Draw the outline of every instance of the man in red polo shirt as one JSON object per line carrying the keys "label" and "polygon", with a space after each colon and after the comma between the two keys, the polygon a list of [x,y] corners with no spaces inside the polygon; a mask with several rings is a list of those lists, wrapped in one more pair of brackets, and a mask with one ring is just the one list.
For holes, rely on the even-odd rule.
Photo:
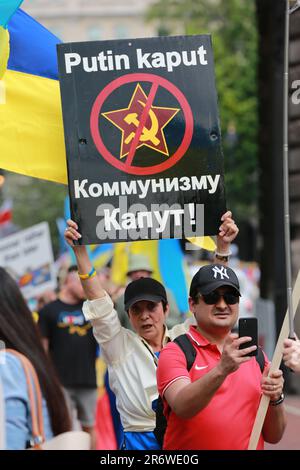
{"label": "man in red polo shirt", "polygon": [[270,397],[270,403],[257,449],[264,449],[264,441],[275,443],[281,439],[286,425],[286,419],[283,403],[283,379],[281,370],[274,371],[267,377],[269,367],[267,357],[263,376],[256,358],[247,356],[256,346],[239,349],[240,345],[249,341],[249,337],[240,337],[230,332],[238,319],[240,291],[238,278],[232,269],[221,265],[210,265],[202,267],[195,275],[190,286],[190,309],[193,313],[197,322],[197,326],[191,326],[188,335],[197,353],[193,366],[188,373],[185,355],[176,343],[171,342],[160,353],[157,373],[158,389],[164,403],[164,411],[168,424],[164,439],[164,449],[187,450],[219,449],[238,450],[247,449],[251,433],[262,393]]}

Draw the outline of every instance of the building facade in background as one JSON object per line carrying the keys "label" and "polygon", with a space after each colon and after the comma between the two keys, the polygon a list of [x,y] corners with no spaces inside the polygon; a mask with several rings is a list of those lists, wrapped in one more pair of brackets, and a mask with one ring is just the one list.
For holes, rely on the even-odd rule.
{"label": "building facade in background", "polygon": [[152,4],[154,0],[25,0],[21,6],[24,10],[40,22],[63,41],[68,42],[101,40],[146,37],[157,36],[156,24],[145,21],[145,17],[148,7]]}

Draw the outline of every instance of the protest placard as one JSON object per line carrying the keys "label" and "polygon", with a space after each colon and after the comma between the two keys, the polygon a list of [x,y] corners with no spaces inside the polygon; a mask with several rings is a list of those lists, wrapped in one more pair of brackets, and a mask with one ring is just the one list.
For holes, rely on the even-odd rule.
{"label": "protest placard", "polygon": [[166,238],[184,238],[218,233],[220,218],[225,211],[223,162],[211,39],[209,35],[202,35],[62,44],[58,46],[59,71],[62,100],[72,218],[77,222],[82,235],[81,244]]}
{"label": "protest placard", "polygon": [[24,297],[27,299],[33,298],[47,290],[51,289],[55,289],[57,284],[53,262],[53,255],[50,235],[48,223],[43,222],[8,236],[0,240],[0,265],[9,270],[16,279]]}

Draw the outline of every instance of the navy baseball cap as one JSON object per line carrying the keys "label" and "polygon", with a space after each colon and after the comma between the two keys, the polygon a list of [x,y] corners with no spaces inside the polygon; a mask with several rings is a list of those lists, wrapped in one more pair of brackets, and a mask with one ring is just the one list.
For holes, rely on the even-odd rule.
{"label": "navy baseball cap", "polygon": [[142,300],[151,301],[156,303],[161,301],[168,302],[167,297],[166,291],[163,285],[159,282],[149,277],[145,278],[141,278],[130,283],[128,285],[125,290],[124,297],[125,310],[130,310],[128,309],[137,302]]}
{"label": "navy baseball cap", "polygon": [[224,286],[229,286],[234,288],[240,296],[240,288],[239,281],[234,271],[230,268],[226,266],[219,264],[209,264],[211,265],[206,265],[200,268],[193,278],[191,282],[189,295],[194,298],[198,293],[203,294],[208,294],[218,288]]}

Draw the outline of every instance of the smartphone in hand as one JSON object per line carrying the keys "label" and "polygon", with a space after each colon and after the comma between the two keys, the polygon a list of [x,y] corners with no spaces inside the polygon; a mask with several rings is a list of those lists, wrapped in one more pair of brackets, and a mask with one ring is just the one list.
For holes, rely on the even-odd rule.
{"label": "smartphone in hand", "polygon": [[[248,336],[252,338],[252,340],[248,342],[241,345],[240,344],[240,349],[244,349],[249,347],[255,345],[258,347],[258,329],[257,318],[249,317],[245,317],[247,318],[240,318],[239,321],[239,327],[238,329],[239,337],[243,337]],[[256,356],[258,351],[258,349],[255,349],[257,350],[251,352],[248,356]]]}

